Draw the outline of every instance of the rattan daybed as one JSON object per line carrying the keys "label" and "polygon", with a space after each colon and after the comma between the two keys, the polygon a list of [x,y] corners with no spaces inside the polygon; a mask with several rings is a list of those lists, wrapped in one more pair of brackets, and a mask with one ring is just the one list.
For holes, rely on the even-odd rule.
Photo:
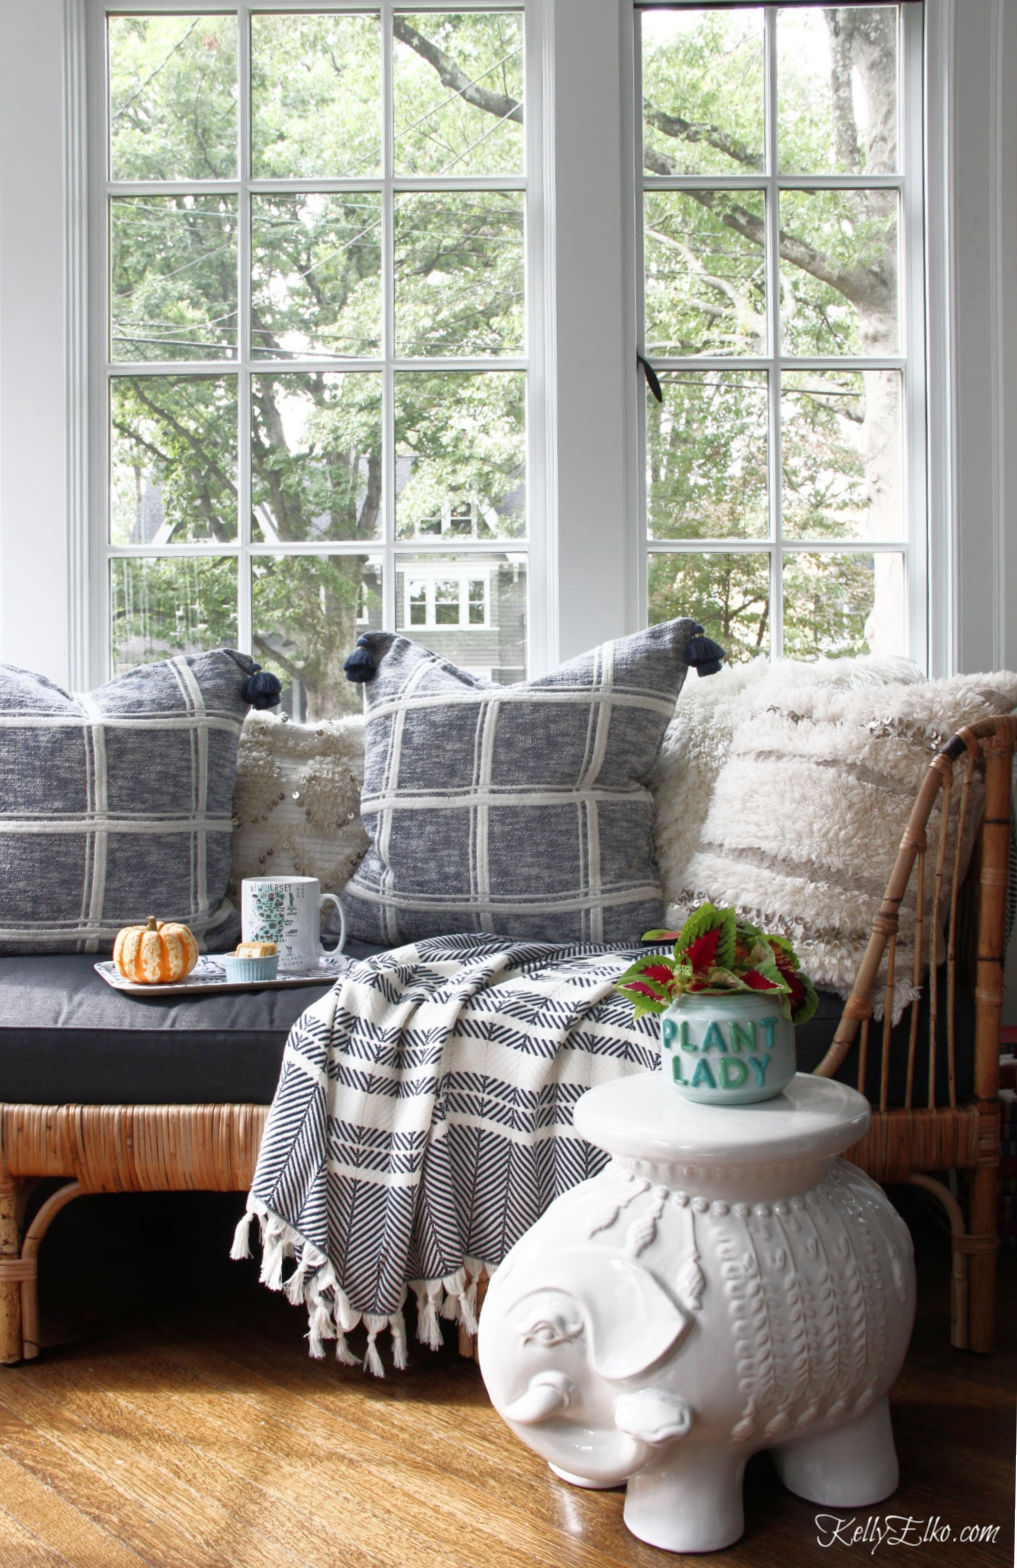
{"label": "rattan daybed", "polygon": [[[882,1183],[916,1182],[934,1192],[947,1209],[953,1233],[952,1343],[984,1352],[992,1347],[999,1145],[998,1070],[1011,830],[1010,793],[1017,720],[1005,718],[980,722],[954,736],[933,760],[920,791],[851,993],[836,1029],[830,1020],[818,1051],[814,1032],[808,1065],[866,1088],[873,1105],[872,1126],[852,1157]],[[306,991],[273,1017],[264,1033],[258,1072],[247,1066],[242,1024],[203,1073],[200,1049],[191,1062],[202,1092],[179,1104],[154,1100],[161,1078],[156,1071],[146,1098],[74,1104],[76,1076],[85,1064],[68,1056],[65,1071],[48,1075],[67,1092],[50,1103],[15,1102],[8,1089],[11,1079],[0,1059],[0,1087],[8,1100],[0,1105],[0,1362],[9,1363],[38,1354],[37,1253],[54,1214],[81,1193],[177,1190],[244,1191],[250,1184],[271,1091],[271,1064],[280,1058],[288,1021],[319,992]],[[969,870],[946,911],[946,956],[922,1006],[895,1026],[872,1023],[874,978],[887,952],[893,985],[898,912],[907,885],[916,878],[940,900],[947,836],[926,845],[926,826],[937,798],[955,798],[959,812],[970,814],[971,790],[949,788],[953,779],[969,780],[984,773],[984,810]],[[61,1029],[71,1040],[80,1010],[70,1005],[48,1044],[58,1048]],[[0,960],[0,981],[5,963],[90,965],[88,960]],[[934,915],[919,924],[920,947],[939,926]],[[34,1193],[56,1177],[64,1182],[38,1203]],[[235,1093],[222,1093],[224,1072]],[[971,841],[962,828],[953,841]]]}

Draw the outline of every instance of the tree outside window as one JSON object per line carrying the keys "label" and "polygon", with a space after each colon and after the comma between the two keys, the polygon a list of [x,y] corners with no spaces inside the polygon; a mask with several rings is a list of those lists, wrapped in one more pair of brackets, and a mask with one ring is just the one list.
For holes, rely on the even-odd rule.
{"label": "tree outside window", "polygon": [[740,6],[648,9],[639,15],[642,115],[644,322],[646,352],[659,376],[664,401],[646,398],[646,479],[650,619],[693,614],[737,658],[770,651],[799,657],[906,650],[905,573],[909,545],[905,426],[916,417],[909,396],[901,280],[905,202],[910,196],[901,126],[901,6]]}
{"label": "tree outside window", "polygon": [[[522,139],[524,34],[521,10],[491,5],[414,13],[383,3],[372,9],[271,12],[243,3],[200,15],[167,10],[107,15],[106,224],[108,239],[109,600],[114,666],[224,642],[248,647],[283,678],[303,714],[313,718],[360,706],[341,666],[362,625],[396,621],[396,541],[469,550],[479,545],[474,516],[484,516],[485,561],[526,550],[525,172]],[[459,628],[458,654],[469,658],[471,630],[486,623],[457,592],[429,604],[429,622]],[[483,648],[485,661],[517,667],[525,638],[525,597],[516,596],[498,648]]]}

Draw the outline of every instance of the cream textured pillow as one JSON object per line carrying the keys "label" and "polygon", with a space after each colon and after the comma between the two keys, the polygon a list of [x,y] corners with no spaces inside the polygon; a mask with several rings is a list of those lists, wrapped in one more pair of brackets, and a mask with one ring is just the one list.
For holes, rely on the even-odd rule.
{"label": "cream textured pillow", "polygon": [[[1017,673],[1002,672],[848,689],[816,680],[785,682],[782,690],[763,680],[753,690],[755,712],[736,718],[728,757],[717,772],[697,846],[684,867],[669,867],[667,920],[677,922],[703,898],[735,906],[744,917],[793,939],[805,970],[816,984],[847,996],[924,770],[940,745],[963,724],[1017,709]],[[895,1011],[909,999],[914,896],[902,907]],[[938,815],[929,824],[929,843],[936,844]]]}
{"label": "cream textured pillow", "polygon": [[719,775],[729,756],[735,730],[770,704],[792,705],[805,685],[824,685],[845,689],[924,680],[918,665],[904,658],[863,656],[855,658],[771,663],[767,657],[724,667],[707,682],[689,682],[666,732],[653,781],[655,800],[655,848],[669,924],[675,922],[677,909],[688,907],[688,865],[702,843],[704,825]]}
{"label": "cream textured pillow", "polygon": [[251,714],[241,730],[233,803],[235,824],[232,842],[232,887],[237,901],[241,880],[247,876],[290,874],[318,877],[323,890],[339,892],[359,863],[369,843],[360,818],[360,795],[364,763],[364,725],[361,716],[306,724],[262,714]]}

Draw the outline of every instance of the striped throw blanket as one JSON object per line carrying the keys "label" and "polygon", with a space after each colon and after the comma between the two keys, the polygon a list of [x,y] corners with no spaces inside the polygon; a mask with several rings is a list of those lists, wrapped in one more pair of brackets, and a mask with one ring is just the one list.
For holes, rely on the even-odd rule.
{"label": "striped throw blanket", "polygon": [[310,1354],[323,1356],[325,1340],[335,1339],[338,1359],[354,1362],[346,1337],[361,1321],[367,1330],[366,1367],[382,1374],[377,1334],[390,1329],[394,1364],[405,1366],[406,1333],[403,1311],[409,1289],[415,1294],[418,1338],[434,1347],[441,1343],[439,1317],[455,1319],[473,1332],[477,1277],[496,1268],[509,1248],[558,1194],[601,1169],[609,1157],[581,1140],[572,1128],[573,1106],[597,1082],[657,1066],[657,1020],[634,1021],[631,1006],[612,987],[635,953],[590,946],[519,943],[483,934],[427,939],[351,964],[330,993],[307,1010],[291,1031],[245,1214],[234,1242],[233,1257],[247,1256],[251,1220],[261,1223],[262,1281],[308,1307]]}

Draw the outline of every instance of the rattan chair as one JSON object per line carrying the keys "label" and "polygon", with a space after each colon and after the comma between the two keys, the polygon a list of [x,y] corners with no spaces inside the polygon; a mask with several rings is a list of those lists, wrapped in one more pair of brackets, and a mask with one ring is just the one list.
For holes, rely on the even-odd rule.
{"label": "rattan chair", "polygon": [[[1003,972],[1008,931],[1008,875],[1012,845],[1012,767],[1017,735],[1017,718],[986,719],[958,732],[937,752],[922,782],[872,932],[830,1049],[815,1071],[833,1077],[857,1041],[857,1087],[869,1083],[873,1114],[869,1131],[848,1157],[883,1184],[911,1182],[930,1191],[943,1203],[952,1231],[951,1344],[976,1351],[990,1351],[993,1342],[1000,1124],[998,1093]],[[920,987],[927,955],[945,932],[946,953],[935,981],[925,980],[927,996],[921,1028],[917,1003],[909,1005],[906,1027],[891,1029],[891,1007],[881,1007],[882,1023],[874,1024],[874,995],[894,987],[902,906],[910,895],[914,923],[913,981]],[[973,1093],[961,1101],[957,1088],[958,1051],[957,1002],[968,990],[974,997]],[[889,1087],[894,1066],[903,1066],[903,1104],[892,1104]],[[872,1053],[876,1054],[879,1095],[872,1095]],[[914,1088],[918,1066],[925,1082],[920,1104]],[[969,870],[964,875],[963,856],[975,834]],[[892,1060],[904,1048],[903,1064]]]}

